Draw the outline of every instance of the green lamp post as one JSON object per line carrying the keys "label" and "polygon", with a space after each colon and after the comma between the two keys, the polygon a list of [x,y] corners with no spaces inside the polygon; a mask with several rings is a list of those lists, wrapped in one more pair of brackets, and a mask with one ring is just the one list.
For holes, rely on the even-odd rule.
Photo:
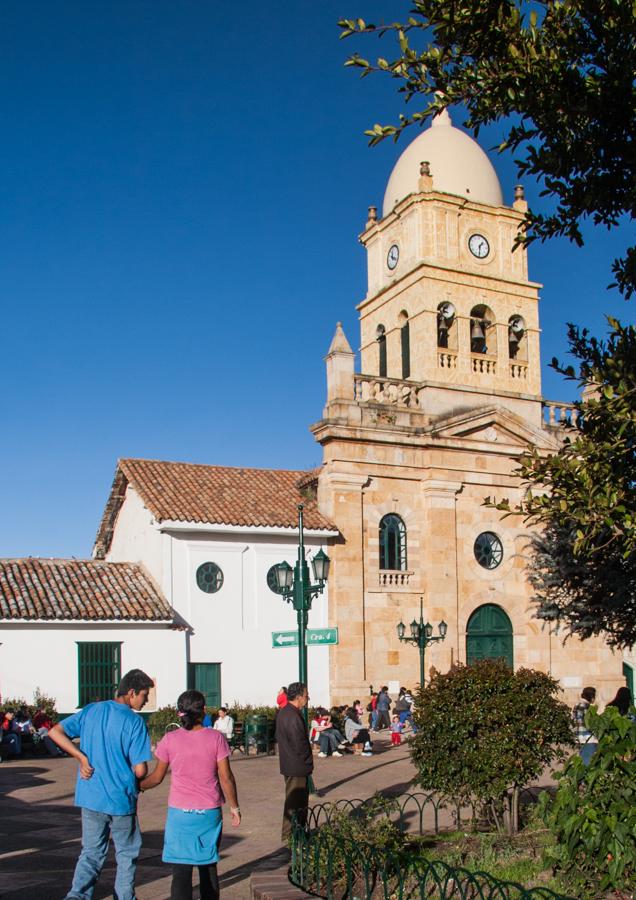
{"label": "green lamp post", "polygon": [[[330,559],[322,549],[315,554],[312,561],[314,583],[311,582],[308,565],[305,556],[303,522],[303,504],[298,506],[298,520],[299,540],[297,560],[293,569],[285,560],[274,567],[277,586],[284,600],[291,603],[297,614],[298,630],[299,670],[299,681],[308,684],[306,635],[309,613],[313,599],[323,592],[328,578],[330,563]],[[307,724],[308,722],[307,706],[302,711]]]}
{"label": "green lamp post", "polygon": [[423,617],[423,598],[420,596],[420,619],[418,623],[415,619],[410,625],[410,635],[406,636],[406,627],[402,621],[397,625],[397,632],[400,642],[409,643],[419,647],[420,659],[420,682],[422,689],[425,684],[425,650],[428,645],[436,642],[445,640],[448,628],[447,623],[443,620],[438,624],[439,636],[433,636],[433,626],[428,622],[425,623]]}

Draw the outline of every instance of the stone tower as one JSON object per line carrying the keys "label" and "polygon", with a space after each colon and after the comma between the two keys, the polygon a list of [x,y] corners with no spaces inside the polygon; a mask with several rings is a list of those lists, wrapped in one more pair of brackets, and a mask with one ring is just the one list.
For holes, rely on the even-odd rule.
{"label": "stone tower", "polygon": [[368,253],[368,290],[359,306],[361,373],[355,373],[354,354],[339,323],[327,356],[327,400],[322,419],[311,428],[325,455],[317,489],[321,509],[339,528],[343,541],[333,548],[329,594],[331,624],[339,625],[340,643],[331,650],[331,699],[346,703],[366,692],[369,686],[399,682],[413,688],[419,679],[419,651],[397,640],[396,625],[419,617],[420,596],[424,598],[425,617],[434,625],[443,620],[448,624],[447,637],[427,650],[426,671],[486,656],[505,656],[514,666],[530,666],[552,672],[575,699],[587,678],[608,694],[620,683],[621,663],[600,640],[562,646],[561,638],[532,618],[529,587],[523,572],[528,535],[522,523],[483,506],[486,496],[519,498],[520,485],[513,474],[518,456],[530,445],[548,453],[559,449],[560,426],[571,413],[565,404],[545,403],[541,397],[538,285],[528,280],[526,250],[513,245],[527,205],[518,186],[511,206],[505,205],[496,172],[482,148],[443,113],[403,151],[388,181],[381,218],[372,205],[361,240]]}

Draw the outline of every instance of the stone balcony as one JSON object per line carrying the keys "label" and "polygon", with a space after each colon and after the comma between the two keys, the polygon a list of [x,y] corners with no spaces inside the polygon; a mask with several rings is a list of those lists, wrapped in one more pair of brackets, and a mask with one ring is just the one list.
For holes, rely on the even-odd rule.
{"label": "stone balcony", "polygon": [[578,411],[573,404],[566,403],[555,401],[544,400],[542,403],[543,425],[550,428],[557,428],[572,427],[576,425],[579,415]]}

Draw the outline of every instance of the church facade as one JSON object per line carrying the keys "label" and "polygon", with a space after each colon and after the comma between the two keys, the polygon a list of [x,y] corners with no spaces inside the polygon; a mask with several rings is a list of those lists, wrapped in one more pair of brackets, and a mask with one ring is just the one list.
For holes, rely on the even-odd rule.
{"label": "church facade", "polygon": [[323,448],[324,464],[319,477],[318,505],[344,537],[333,549],[330,616],[340,626],[341,642],[331,650],[330,683],[334,700],[345,702],[369,685],[419,682],[419,650],[398,640],[397,625],[419,619],[420,599],[435,636],[442,621],[447,627],[446,637],[426,649],[426,667],[444,671],[454,663],[501,656],[516,667],[536,667],[557,677],[572,703],[586,684],[595,684],[602,700],[609,700],[624,681],[622,654],[612,652],[601,639],[563,641],[563,635],[533,619],[530,587],[525,573],[528,532],[522,522],[483,505],[486,497],[518,501],[521,486],[514,473],[519,455],[531,445],[546,453],[556,453],[573,408],[542,399],[540,366],[539,285],[529,280],[525,247],[512,248],[527,206],[520,186],[510,207],[504,204],[495,169],[476,142],[454,126],[445,111],[405,149],[389,179],[381,218],[373,206],[360,239],[367,251],[368,291],[359,306],[361,373],[355,373],[353,352],[339,324],[327,356],[327,401],[322,418],[311,429]]}

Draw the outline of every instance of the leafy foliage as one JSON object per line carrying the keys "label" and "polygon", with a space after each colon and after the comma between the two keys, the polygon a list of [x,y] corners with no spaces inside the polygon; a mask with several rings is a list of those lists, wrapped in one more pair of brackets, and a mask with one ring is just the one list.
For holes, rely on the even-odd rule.
{"label": "leafy foliage", "polygon": [[546,850],[547,860],[580,890],[591,890],[598,897],[600,891],[631,889],[636,881],[636,722],[609,706],[601,716],[593,706],[587,713],[586,723],[598,740],[598,748],[587,768],[578,754],[572,757],[559,777],[559,788],[553,801],[546,793],[541,798],[542,816],[556,838],[555,844]]}
{"label": "leafy foliage", "polygon": [[[633,152],[634,124],[634,73],[636,69],[636,6],[619,0],[564,0],[558,3],[542,0],[413,0],[407,20],[376,26],[359,18],[340,20],[341,37],[362,34],[394,35],[397,45],[393,58],[378,57],[374,63],[355,53],[346,63],[361,70],[363,76],[379,71],[398,81],[405,100],[422,99],[419,108],[409,115],[400,114],[398,125],[375,125],[368,133],[372,144],[390,136],[396,139],[409,124],[421,123],[446,106],[462,103],[468,110],[466,125],[477,134],[482,125],[505,119],[508,132],[499,149],[524,154],[515,159],[520,176],[532,175],[544,184],[544,194],[555,198],[556,208],[548,215],[528,212],[520,242],[563,235],[581,245],[580,220],[590,217],[594,223],[614,227],[624,213],[633,218],[636,211],[636,156]],[[636,248],[630,248],[624,258],[614,261],[613,270],[618,287],[628,298],[636,287]]]}
{"label": "leafy foliage", "polygon": [[563,747],[573,744],[569,708],[557,698],[560,689],[557,682],[544,673],[527,669],[514,672],[501,660],[482,660],[470,666],[456,666],[445,674],[439,674],[417,697],[414,717],[418,730],[411,743],[411,755],[417,770],[417,781],[423,788],[437,791],[461,805],[487,804],[499,829],[504,827],[504,815],[509,833],[518,831],[518,791],[539,775],[552,761],[563,757]]}
{"label": "leafy foliage", "polygon": [[157,743],[163,736],[166,730],[171,724],[178,723],[179,719],[176,706],[169,705],[158,709],[150,715],[147,722],[147,726],[153,743]]}
{"label": "leafy foliage", "polygon": [[[533,450],[522,457],[518,473],[528,489],[524,501],[512,510],[507,500],[495,504],[500,510],[522,514],[528,522],[542,527],[542,533],[532,540],[529,576],[534,588],[539,618],[562,621],[570,632],[584,638],[602,632],[612,646],[631,646],[636,640],[636,412],[636,329],[610,318],[611,334],[605,343],[570,325],[569,334],[572,355],[578,360],[578,369],[558,367],[567,379],[577,380],[588,391],[577,405],[579,416],[558,454],[546,457]],[[536,487],[549,486],[549,493]]]}
{"label": "leafy foliage", "polygon": [[33,696],[33,700],[30,704],[22,697],[3,697],[0,707],[1,710],[12,709],[17,710],[22,707],[25,707],[31,719],[38,708],[42,707],[54,722],[57,718],[56,699],[43,693],[39,687],[36,687]]}

